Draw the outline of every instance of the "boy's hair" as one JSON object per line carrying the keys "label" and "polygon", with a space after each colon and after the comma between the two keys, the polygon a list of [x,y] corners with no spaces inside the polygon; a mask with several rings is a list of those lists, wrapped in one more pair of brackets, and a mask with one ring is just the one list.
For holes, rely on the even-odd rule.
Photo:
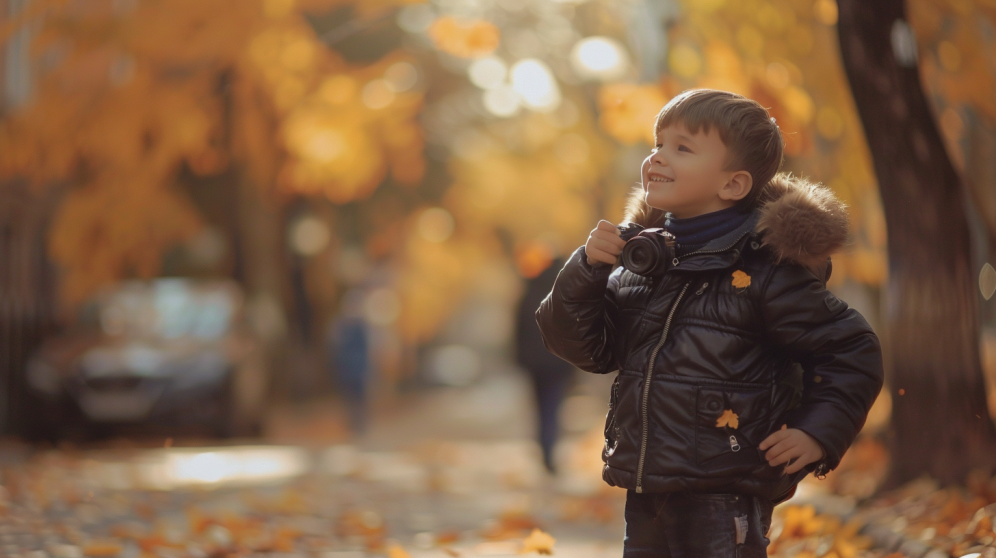
{"label": "boy's hair", "polygon": [[745,170],[752,175],[752,187],[748,195],[737,202],[737,206],[745,210],[752,209],[757,203],[765,186],[777,172],[782,163],[784,144],[779,128],[765,108],[756,101],[735,93],[719,90],[698,88],[684,91],[670,100],[657,115],[654,130],[655,136],[663,129],[680,121],[693,135],[702,127],[707,134],[714,125],[720,138],[729,150],[729,156],[724,165],[724,171]]}

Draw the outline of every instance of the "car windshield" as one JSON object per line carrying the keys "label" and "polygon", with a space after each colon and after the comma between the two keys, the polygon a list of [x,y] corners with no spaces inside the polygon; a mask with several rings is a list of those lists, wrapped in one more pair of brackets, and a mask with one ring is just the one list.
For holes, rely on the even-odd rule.
{"label": "car windshield", "polygon": [[183,279],[163,279],[146,283],[136,282],[123,284],[104,298],[98,307],[100,328],[108,335],[147,338],[158,338],[171,339],[185,337],[215,339],[224,335],[229,328],[237,302],[237,293],[231,285],[216,283],[198,283]]}

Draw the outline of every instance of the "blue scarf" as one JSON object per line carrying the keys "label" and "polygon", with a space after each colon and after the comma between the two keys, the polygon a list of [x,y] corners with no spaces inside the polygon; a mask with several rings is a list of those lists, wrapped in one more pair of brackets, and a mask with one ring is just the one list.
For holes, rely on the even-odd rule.
{"label": "blue scarf", "polygon": [[741,226],[746,221],[750,214],[739,207],[734,206],[720,210],[689,218],[679,219],[667,212],[664,229],[675,236],[677,244],[676,251],[678,255],[683,255],[701,248],[710,241],[731,232]]}

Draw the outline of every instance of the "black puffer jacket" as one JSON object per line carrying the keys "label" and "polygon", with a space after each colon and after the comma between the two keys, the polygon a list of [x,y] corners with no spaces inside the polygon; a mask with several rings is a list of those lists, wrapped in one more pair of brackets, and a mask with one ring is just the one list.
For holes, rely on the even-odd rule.
{"label": "black puffer jacket", "polygon": [[[752,494],[778,501],[786,497],[806,474],[833,470],[857,434],[884,382],[879,340],[864,318],[824,288],[830,273],[829,253],[840,247],[848,234],[845,208],[827,189],[781,173],[764,188],[761,205],[741,228],[684,257],[659,280],[644,278],[620,267],[588,264],[583,246],[573,253],[535,314],[547,349],[584,370],[595,373],[619,371],[612,386],[609,410],[606,417],[603,478],[608,484],[644,492],[682,490]],[[785,466],[770,467],[757,445],[783,424],[807,432],[824,447],[826,458],[792,475],[782,475]],[[631,197],[626,221],[645,227],[661,226],[662,212],[647,207],[638,188]]]}

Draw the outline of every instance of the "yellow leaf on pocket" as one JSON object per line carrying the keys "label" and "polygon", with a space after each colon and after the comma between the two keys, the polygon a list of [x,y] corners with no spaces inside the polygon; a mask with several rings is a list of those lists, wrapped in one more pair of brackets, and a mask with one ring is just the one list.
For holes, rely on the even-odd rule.
{"label": "yellow leaf on pocket", "polygon": [[537,528],[534,528],[530,535],[524,540],[522,549],[520,553],[525,554],[525,553],[534,552],[545,555],[552,555],[555,542],[555,538]]}
{"label": "yellow leaf on pocket", "polygon": [[741,270],[733,271],[732,278],[732,285],[737,288],[744,288],[748,287],[751,283],[751,277]]}
{"label": "yellow leaf on pocket", "polygon": [[716,426],[719,427],[729,426],[734,429],[738,428],[739,418],[737,414],[730,409],[726,409],[721,416],[717,419]]}

